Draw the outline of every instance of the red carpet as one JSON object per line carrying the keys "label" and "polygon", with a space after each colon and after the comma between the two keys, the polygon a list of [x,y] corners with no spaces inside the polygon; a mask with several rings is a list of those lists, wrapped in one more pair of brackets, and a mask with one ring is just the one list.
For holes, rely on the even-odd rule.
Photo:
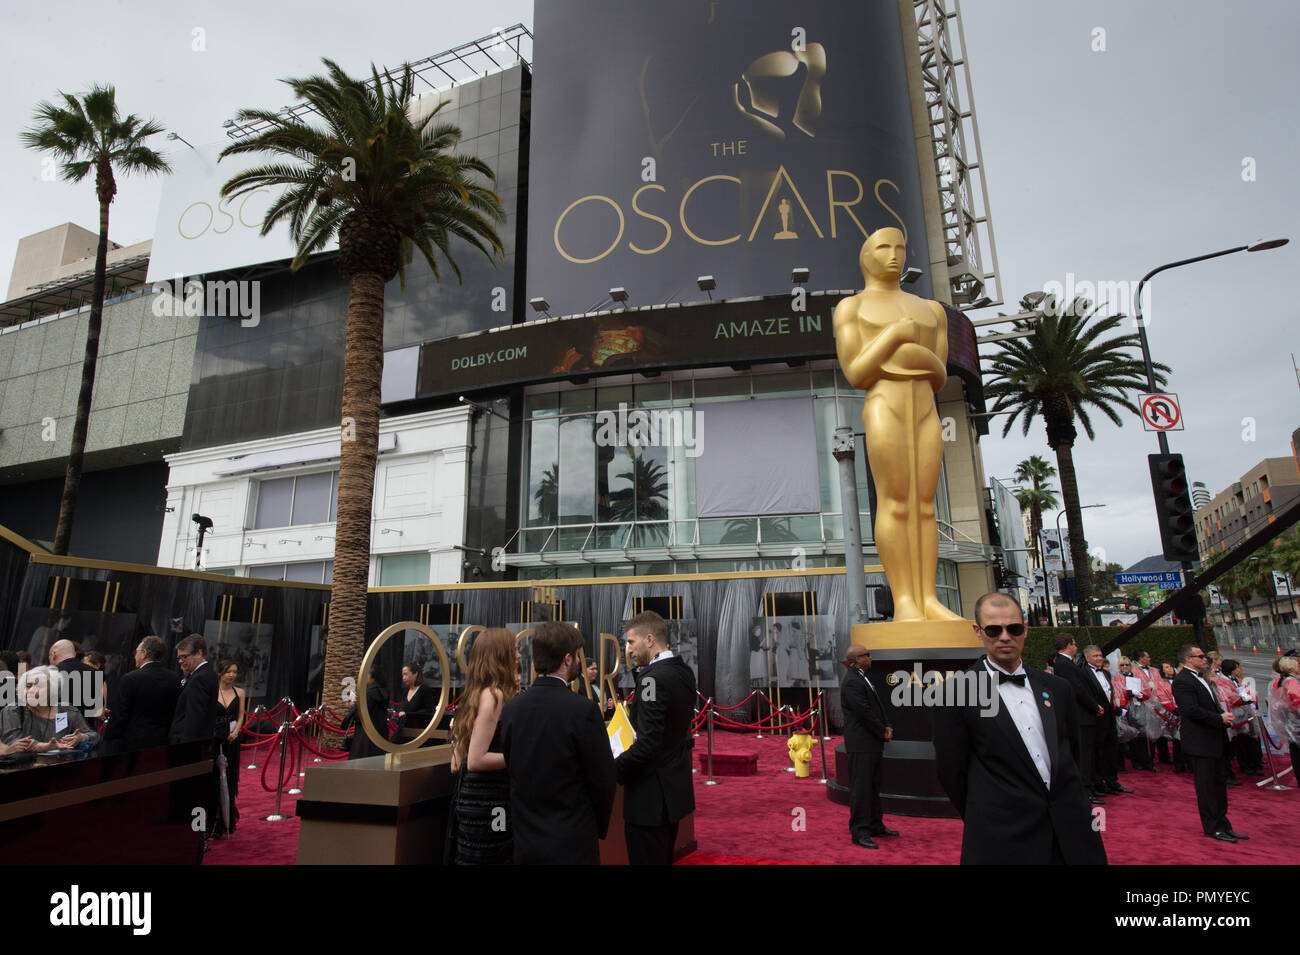
{"label": "red carpet", "polygon": [[[856,848],[849,840],[847,808],[830,802],[820,784],[820,751],[813,748],[813,775],[803,780],[783,771],[788,764],[785,739],[717,733],[714,752],[757,752],[760,772],[754,777],[721,777],[717,786],[705,786],[697,773],[695,833],[703,860],[685,859],[684,864],[754,864],[771,863],[908,865],[958,864],[963,824],[958,820],[926,819],[886,814],[886,825],[901,832],[900,838],[878,838],[879,850]],[[1201,835],[1191,774],[1176,774],[1164,765],[1158,773],[1132,772],[1119,778],[1135,794],[1107,797],[1102,835],[1111,865],[1208,865],[1297,864],[1300,854],[1288,830],[1300,809],[1300,794],[1289,773],[1282,782],[1293,787],[1285,792],[1262,791],[1244,776],[1242,786],[1229,789],[1229,815],[1235,830],[1253,837],[1236,845],[1212,841]],[[826,742],[828,769],[833,776],[833,748],[840,739]],[[1279,770],[1288,765],[1285,756],[1274,764]],[[806,824],[801,832],[795,824],[801,820]]]}
{"label": "red carpet", "polygon": [[[783,770],[787,763],[785,738],[755,739],[747,735],[717,733],[715,752],[758,754],[759,775],[751,777],[722,777],[717,786],[705,786],[702,774],[696,776],[695,832],[699,850],[680,864],[701,865],[873,864],[878,865],[952,865],[959,861],[962,824],[956,820],[923,819],[886,814],[887,825],[902,832],[900,838],[881,838],[876,852],[851,845],[847,825],[848,809],[828,801],[820,778],[820,753],[815,747],[812,777],[800,780]],[[1229,789],[1230,817],[1236,830],[1253,838],[1233,846],[1202,837],[1190,774],[1175,774],[1165,765],[1160,773],[1133,772],[1119,778],[1136,794],[1108,797],[1103,837],[1112,865],[1240,865],[1300,863],[1300,851],[1288,833],[1300,810],[1300,791],[1291,773],[1282,780],[1292,788],[1282,793],[1260,789],[1243,777],[1243,786]],[[281,811],[291,818],[280,822],[261,821],[273,811],[274,795],[261,787],[261,771],[243,770],[240,781],[240,823],[235,836],[212,842],[205,861],[209,865],[291,865],[297,853],[298,820],[293,815],[296,796],[282,795]],[[833,746],[840,740],[827,741],[827,757],[833,773]],[[1280,769],[1288,765],[1284,756],[1274,764]],[[696,741],[700,751],[706,743],[703,736]]]}
{"label": "red carpet", "polygon": [[[235,835],[208,842],[209,850],[204,859],[206,865],[292,865],[296,859],[299,825],[299,820],[294,814],[297,795],[282,794],[280,812],[289,818],[276,822],[268,822],[263,819],[274,812],[275,792],[265,792],[261,782],[262,770],[260,762],[257,770],[243,769],[240,777],[238,802],[240,818]],[[267,774],[268,784],[273,786],[277,765],[273,764]],[[244,751],[244,766],[253,758],[248,751]],[[267,751],[264,747],[256,751],[258,758]],[[287,786],[301,785],[296,779]]]}

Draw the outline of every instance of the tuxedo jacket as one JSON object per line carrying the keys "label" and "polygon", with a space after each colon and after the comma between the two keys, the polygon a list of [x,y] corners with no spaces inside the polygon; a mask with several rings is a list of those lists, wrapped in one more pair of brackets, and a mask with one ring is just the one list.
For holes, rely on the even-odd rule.
{"label": "tuxedo jacket", "polygon": [[[1032,690],[1043,726],[1051,767],[1049,788],[1043,782],[1004,702],[999,698],[996,716],[982,715],[976,700],[965,706],[939,707],[934,712],[934,747],[938,778],[964,821],[961,864],[1049,864],[1054,840],[1067,864],[1106,864],[1106,855],[1099,833],[1093,830],[1091,812],[1077,768],[1078,737],[1072,689],[1064,680],[1027,667],[1027,686]],[[981,659],[970,669],[977,672],[985,667]]]}
{"label": "tuxedo jacket", "polygon": [[1097,706],[1105,708],[1110,705],[1086,661],[1077,665],[1063,655],[1057,655],[1058,662],[1052,671],[1054,675],[1064,680],[1070,685],[1075,700],[1077,724],[1085,726],[1095,725],[1098,721]]}
{"label": "tuxedo jacket", "polygon": [[841,703],[844,720],[844,744],[846,752],[871,753],[882,756],[886,729],[891,726],[883,697],[872,687],[868,687],[865,675],[855,668],[849,668],[841,683]]}
{"label": "tuxedo jacket", "polygon": [[1180,723],[1181,748],[1184,755],[1207,757],[1223,757],[1227,738],[1227,731],[1221,719],[1221,711],[1215,698],[1196,678],[1189,669],[1183,668],[1171,682]]}
{"label": "tuxedo jacket", "polygon": [[178,696],[168,737],[171,744],[197,740],[212,740],[218,705],[217,701],[219,680],[213,663],[207,662],[202,666],[194,670],[181,688]]}
{"label": "tuxedo jacket", "polygon": [[178,675],[160,662],[150,662],[140,668],[127,673],[119,680],[116,702],[112,710],[105,736],[105,743],[111,743],[126,751],[166,745],[181,689]]}
{"label": "tuxedo jacket", "polygon": [[508,701],[502,709],[499,726],[502,751],[506,759],[510,785],[511,825],[516,864],[599,864],[599,840],[607,833],[616,787],[615,769],[605,726],[596,703],[576,693],[557,679],[542,676],[526,691]]}
{"label": "tuxedo jacket", "polygon": [[696,680],[693,672],[677,655],[646,666],[638,675],[636,692],[630,704],[630,718],[637,735],[635,743],[616,760],[617,778],[625,787],[623,809],[625,822],[642,826],[655,826],[679,821],[695,809],[691,762],[693,745],[691,728],[696,700]]}

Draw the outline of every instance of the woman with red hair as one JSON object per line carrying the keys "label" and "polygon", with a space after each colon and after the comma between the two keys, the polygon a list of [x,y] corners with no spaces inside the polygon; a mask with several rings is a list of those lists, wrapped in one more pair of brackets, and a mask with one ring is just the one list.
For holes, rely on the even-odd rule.
{"label": "woman with red hair", "polygon": [[466,688],[452,728],[453,755],[452,770],[457,776],[452,815],[454,833],[449,835],[448,848],[454,842],[456,864],[511,864],[513,857],[513,842],[509,822],[509,780],[497,730],[502,706],[520,690],[519,657],[514,633],[503,628],[489,628],[477,636],[469,652]]}

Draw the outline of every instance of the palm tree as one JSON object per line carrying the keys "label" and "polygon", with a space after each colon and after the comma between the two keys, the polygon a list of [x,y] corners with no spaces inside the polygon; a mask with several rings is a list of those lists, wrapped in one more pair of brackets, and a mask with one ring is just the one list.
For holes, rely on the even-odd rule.
{"label": "palm tree", "polygon": [[120,116],[113,87],[96,85],[80,97],[60,92],[64,106],[44,101],[36,107],[33,127],[19,133],[24,146],[52,154],[60,163],[62,179],[79,183],[94,171],[99,210],[99,228],[91,302],[78,400],[52,552],[67,555],[82,472],[101,332],[109,235],[109,209],[117,191],[115,168],[120,174],[166,172],[170,167],[162,156],[144,144],[146,139],[163,131],[161,124],[132,115]]}
{"label": "palm tree", "polygon": [[454,235],[497,262],[503,260],[503,247],[493,225],[505,220],[497,194],[477,177],[494,184],[493,171],[478,158],[453,154],[462,134],[455,126],[433,123],[438,109],[418,120],[409,114],[415,82],[409,65],[402,68],[400,78],[371,69],[370,80],[354,79],[326,58],[327,74],[284,81],[323,123],[310,126],[303,117],[255,109],[241,110],[237,121],[259,123],[265,130],[229,145],[221,155],[272,152],[284,160],[240,172],[223,186],[223,196],[236,196],[264,187],[285,188],[265,214],[261,234],[285,220],[298,249],[291,268],[297,269],[338,234],[338,270],[350,284],[346,334],[335,552],[324,685],[324,702],[339,708],[345,678],[357,674],[364,647],[373,488],[377,456],[385,284],[403,270],[414,246],[440,281],[439,257],[461,278],[448,246]]}
{"label": "palm tree", "polygon": [[1021,508],[1029,511],[1031,551],[1034,565],[1039,565],[1039,545],[1042,529],[1042,512],[1058,509],[1059,505],[1055,491],[1047,486],[1047,482],[1056,475],[1056,469],[1042,457],[1033,455],[1018,464],[1014,473],[1015,480],[1019,482],[1030,482],[1031,486],[1016,492],[1016,497]]}
{"label": "palm tree", "polygon": [[[1050,296],[1042,305],[1043,315],[1028,338],[1006,340],[990,362],[992,376],[984,390],[995,402],[994,411],[1011,411],[1002,433],[1006,436],[1017,419],[1023,417],[1022,433],[1027,435],[1035,418],[1043,418],[1048,445],[1055,452],[1068,521],[1070,553],[1075,570],[1080,620],[1085,621],[1092,602],[1089,564],[1082,524],[1078,484],[1071,450],[1077,437],[1076,420],[1091,441],[1095,436],[1088,409],[1099,410],[1117,425],[1124,424],[1116,409],[1139,413],[1128,394],[1146,387],[1144,365],[1131,351],[1139,348],[1139,337],[1133,333],[1102,339],[1120,326],[1123,315],[1099,317],[1094,306],[1079,298],[1062,311]],[[1163,384],[1168,366],[1155,364],[1157,382]],[[1021,307],[1029,311],[1033,303],[1022,299]]]}

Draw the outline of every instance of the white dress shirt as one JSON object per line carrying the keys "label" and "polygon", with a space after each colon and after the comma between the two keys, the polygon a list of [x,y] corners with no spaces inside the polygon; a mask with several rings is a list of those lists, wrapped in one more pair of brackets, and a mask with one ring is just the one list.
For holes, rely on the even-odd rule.
{"label": "white dress shirt", "polygon": [[1113,702],[1113,685],[1109,676],[1104,670],[1090,666],[1107,699]]}
{"label": "white dress shirt", "polygon": [[1211,687],[1197,672],[1188,667],[1188,670],[1206,689],[1215,703],[1216,707],[1220,713],[1225,712],[1225,708],[1220,700],[1215,687]]}
{"label": "white dress shirt", "polygon": [[1000,698],[1012,719],[1029,754],[1045,786],[1050,790],[1051,770],[1051,760],[1042,720],[1032,688],[1027,679],[1022,686],[1009,681],[1001,681],[993,670],[1013,676],[1026,673],[1022,662],[1013,674],[986,658],[984,662],[993,674],[994,679],[999,679],[998,690]]}

